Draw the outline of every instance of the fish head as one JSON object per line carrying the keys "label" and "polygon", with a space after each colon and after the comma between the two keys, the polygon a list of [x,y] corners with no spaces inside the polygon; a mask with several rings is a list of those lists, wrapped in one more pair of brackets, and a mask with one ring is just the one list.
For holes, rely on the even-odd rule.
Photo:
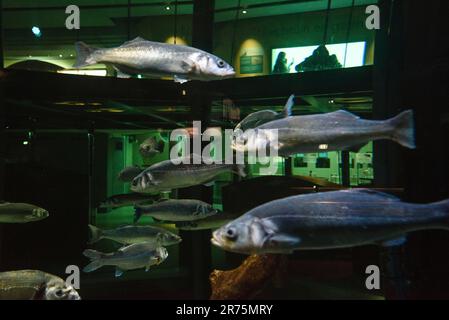
{"label": "fish head", "polygon": [[179,243],[182,241],[181,237],[173,233],[169,232],[159,233],[157,241],[159,241],[161,245],[174,245]]}
{"label": "fish head", "polygon": [[27,220],[32,221],[39,221],[45,219],[49,216],[49,212],[47,210],[40,208],[35,208],[31,210],[31,214],[26,216]]}
{"label": "fish head", "polygon": [[156,250],[155,257],[157,262],[156,264],[158,265],[165,261],[168,256],[168,252],[166,248],[164,247],[158,247]]}
{"label": "fish head", "polygon": [[215,245],[225,250],[238,253],[250,254],[263,252],[263,248],[265,240],[269,234],[261,220],[257,218],[253,218],[249,219],[238,219],[231,222],[213,232],[213,236],[211,242]]}
{"label": "fish head", "polygon": [[68,286],[67,284],[62,281],[58,280],[59,281],[51,281],[46,285],[45,292],[45,300],[81,300],[81,298],[78,293],[72,286]]}
{"label": "fish head", "polygon": [[158,191],[156,185],[152,176],[151,173],[147,172],[143,172],[134,178],[131,183],[131,188],[130,186],[131,191],[138,193],[151,193],[156,192]]}
{"label": "fish head", "polygon": [[234,68],[222,59],[216,56],[209,54],[198,54],[191,58],[195,61],[195,73],[208,79],[220,79],[231,78],[235,76],[235,72]]}
{"label": "fish head", "polygon": [[209,204],[205,203],[199,203],[196,208],[196,210],[194,213],[195,216],[198,216],[204,218],[211,216],[212,216],[218,213],[218,210],[213,208],[213,206]]}
{"label": "fish head", "polygon": [[144,141],[139,147],[139,151],[143,157],[151,157],[159,153],[160,153],[159,150],[156,149],[157,142],[155,138],[153,137],[151,137]]}
{"label": "fish head", "polygon": [[240,130],[235,131],[233,137],[231,147],[235,150],[241,152],[259,152],[263,150],[266,152],[270,152],[270,146],[274,146],[277,145],[277,131],[265,129],[256,128],[254,129],[249,129],[244,132]]}

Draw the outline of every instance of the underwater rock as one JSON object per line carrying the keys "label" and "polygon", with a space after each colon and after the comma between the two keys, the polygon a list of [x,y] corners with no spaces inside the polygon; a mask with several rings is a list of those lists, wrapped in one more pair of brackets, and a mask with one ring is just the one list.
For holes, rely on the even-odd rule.
{"label": "underwater rock", "polygon": [[260,255],[250,255],[238,268],[228,271],[215,270],[210,274],[210,279],[212,290],[211,300],[230,300],[251,299],[263,289],[267,282],[276,277],[279,269],[285,261],[285,256],[272,254],[264,254]]}

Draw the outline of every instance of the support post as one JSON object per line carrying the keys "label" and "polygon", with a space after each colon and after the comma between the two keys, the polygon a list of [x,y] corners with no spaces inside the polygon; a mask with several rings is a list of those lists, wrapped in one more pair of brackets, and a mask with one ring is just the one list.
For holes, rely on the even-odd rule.
{"label": "support post", "polygon": [[[193,294],[195,299],[207,299],[210,295],[209,275],[212,270],[211,245],[210,241],[211,235],[211,230],[189,232],[185,231],[180,232],[183,239],[180,245],[180,256],[181,264],[188,267],[192,275],[192,280]],[[213,43],[214,7],[216,1],[212,0],[207,1],[201,0],[194,0],[194,6],[193,21],[192,46],[212,53]],[[191,103],[193,120],[201,120],[201,126],[203,131],[207,129],[210,121],[211,107],[211,100],[201,94],[195,94],[191,99]],[[198,199],[211,204],[213,203],[212,191],[210,187],[198,186],[187,190],[183,190],[179,192],[191,198]],[[194,92],[201,92],[200,87]],[[201,82],[195,85],[202,86]]]}

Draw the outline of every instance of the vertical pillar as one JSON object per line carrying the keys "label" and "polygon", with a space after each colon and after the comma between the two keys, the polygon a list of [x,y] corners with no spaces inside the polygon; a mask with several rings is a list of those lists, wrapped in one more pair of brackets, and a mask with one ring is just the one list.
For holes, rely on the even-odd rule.
{"label": "vertical pillar", "polygon": [[[376,35],[375,62],[373,80],[374,97],[373,114],[374,119],[387,119],[396,115],[402,106],[400,93],[401,89],[402,73],[404,54],[403,47],[404,43],[403,14],[403,1],[381,0],[379,4],[381,16],[381,28]],[[379,141],[374,143],[374,186],[384,188],[401,186],[402,182],[401,161],[400,146],[391,142]],[[400,247],[381,248],[379,259],[384,280],[382,286],[384,294],[387,299],[405,299],[407,292],[404,266],[405,256],[405,249]]]}
{"label": "vertical pillar", "polygon": [[88,172],[88,215],[90,224],[95,224],[95,219],[94,208],[95,204],[93,203],[94,193],[94,164],[95,156],[94,158],[95,148],[95,141],[94,128],[89,128],[87,136],[88,160],[87,158]]}
{"label": "vertical pillar", "polygon": [[349,151],[342,151],[341,154],[341,163],[342,167],[341,168],[342,182],[342,186],[350,188],[350,156]]}
{"label": "vertical pillar", "polygon": [[[5,147],[6,143],[5,132],[4,133],[6,122],[5,115],[5,109],[3,91],[3,81],[0,74],[0,199],[4,199],[5,172],[5,161],[3,156],[5,153]],[[4,41],[3,32],[2,16],[3,12],[3,5],[2,0],[0,0],[0,73],[1,73],[4,66],[3,41]],[[0,226],[0,271],[2,266],[2,243],[3,233],[2,226]]]}
{"label": "vertical pillar", "polygon": [[[187,231],[181,232],[182,239],[180,260],[182,265],[187,266],[190,270],[192,275],[194,299],[207,299],[210,295],[210,288],[209,277],[211,270],[211,246],[210,242],[211,234],[210,230],[189,232]],[[192,46],[212,53],[213,45],[213,34],[214,14],[215,0],[206,1],[202,0],[194,0],[192,42]],[[194,120],[201,120],[201,125],[203,132],[208,126],[210,121],[211,105],[210,99],[205,97],[199,93],[192,97],[191,102],[192,112]],[[206,188],[203,185],[185,190],[181,193],[208,203],[213,203],[213,198],[211,188]],[[202,86],[201,82],[195,85]],[[201,90],[195,90],[195,92],[201,92]]]}

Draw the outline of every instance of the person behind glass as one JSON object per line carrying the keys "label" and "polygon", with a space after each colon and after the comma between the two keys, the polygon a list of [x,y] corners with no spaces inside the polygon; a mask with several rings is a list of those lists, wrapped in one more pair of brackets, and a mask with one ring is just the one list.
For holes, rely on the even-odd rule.
{"label": "person behind glass", "polygon": [[276,74],[288,73],[290,72],[290,68],[293,64],[293,62],[288,65],[287,64],[286,52],[281,51],[278,55],[276,62],[273,69],[273,73]]}

